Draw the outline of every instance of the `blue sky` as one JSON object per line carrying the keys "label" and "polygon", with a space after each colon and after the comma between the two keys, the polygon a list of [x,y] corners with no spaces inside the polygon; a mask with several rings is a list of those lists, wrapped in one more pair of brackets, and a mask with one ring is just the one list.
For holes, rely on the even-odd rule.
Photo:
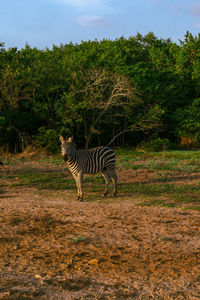
{"label": "blue sky", "polygon": [[127,37],[135,35],[139,32],[143,35],[152,30],[157,37],[167,38],[169,37],[174,41],[183,40],[187,30],[196,36],[200,30],[200,0],[0,0],[0,42],[4,42],[6,48],[11,47],[23,48],[27,42],[32,47],[43,48],[47,47],[51,48],[53,44],[57,45],[71,42],[76,43],[83,41],[106,38],[109,39],[114,39],[122,36]]}

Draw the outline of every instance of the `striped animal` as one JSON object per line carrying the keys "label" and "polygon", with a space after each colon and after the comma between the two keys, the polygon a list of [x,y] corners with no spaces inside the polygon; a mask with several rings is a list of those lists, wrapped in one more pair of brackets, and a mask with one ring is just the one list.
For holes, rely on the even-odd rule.
{"label": "striped animal", "polygon": [[69,169],[75,179],[78,192],[77,199],[83,201],[83,173],[90,174],[96,174],[100,171],[105,180],[106,184],[105,190],[102,196],[104,197],[108,194],[109,190],[109,183],[111,178],[114,184],[114,196],[118,195],[117,194],[117,177],[115,171],[115,153],[111,148],[102,146],[95,148],[87,150],[76,150],[72,141],[73,139],[72,137],[65,139],[60,135],[61,149],[61,153],[63,157],[64,161],[66,161]]}

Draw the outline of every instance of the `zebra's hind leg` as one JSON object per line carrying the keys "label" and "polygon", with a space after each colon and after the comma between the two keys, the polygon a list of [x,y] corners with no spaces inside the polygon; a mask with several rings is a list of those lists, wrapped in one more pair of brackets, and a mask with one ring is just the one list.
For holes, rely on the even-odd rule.
{"label": "zebra's hind leg", "polygon": [[103,171],[102,174],[103,178],[104,177],[106,184],[105,190],[102,196],[103,197],[105,197],[109,192],[109,186],[110,180],[110,176],[107,171]]}
{"label": "zebra's hind leg", "polygon": [[113,182],[114,186],[114,194],[113,194],[115,198],[117,195],[117,176],[114,170],[112,174],[111,173],[111,178]]}

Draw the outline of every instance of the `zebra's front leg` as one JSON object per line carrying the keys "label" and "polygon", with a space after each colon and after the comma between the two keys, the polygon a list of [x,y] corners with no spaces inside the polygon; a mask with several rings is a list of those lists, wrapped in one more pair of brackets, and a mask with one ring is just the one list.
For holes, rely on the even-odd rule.
{"label": "zebra's front leg", "polygon": [[75,180],[77,188],[77,200],[83,201],[83,174],[81,173],[76,173],[74,174],[73,175],[73,176]]}
{"label": "zebra's front leg", "polygon": [[78,177],[77,175],[78,181],[78,197],[80,201],[83,201],[83,173],[82,172],[78,173]]}
{"label": "zebra's front leg", "polygon": [[103,198],[106,197],[106,196],[109,192],[109,188],[110,178],[109,174],[105,171],[103,171],[102,174],[103,178],[104,177],[106,184],[105,190],[102,196]]}

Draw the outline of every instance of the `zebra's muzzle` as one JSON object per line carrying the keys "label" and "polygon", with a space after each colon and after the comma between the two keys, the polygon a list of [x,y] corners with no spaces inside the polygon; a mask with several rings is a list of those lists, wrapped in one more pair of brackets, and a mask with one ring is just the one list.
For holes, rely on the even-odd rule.
{"label": "zebra's muzzle", "polygon": [[66,161],[68,160],[68,158],[67,154],[64,154],[63,156],[63,160]]}

